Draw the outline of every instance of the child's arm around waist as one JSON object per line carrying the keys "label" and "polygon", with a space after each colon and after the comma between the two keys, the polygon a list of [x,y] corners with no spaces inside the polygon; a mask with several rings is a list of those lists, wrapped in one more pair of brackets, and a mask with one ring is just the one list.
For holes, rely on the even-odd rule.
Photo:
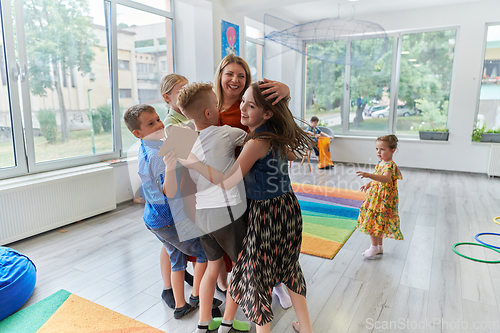
{"label": "child's arm around waist", "polygon": [[166,154],[163,159],[166,165],[165,172],[165,179],[163,185],[163,192],[167,198],[174,198],[176,194],[177,190],[177,184],[176,173],[175,171],[177,159],[175,156],[175,150]]}
{"label": "child's arm around waist", "polygon": [[190,155],[187,160],[179,160],[183,165],[190,169],[194,169],[207,179],[212,183],[224,189],[228,190],[237,185],[250,170],[257,160],[265,156],[268,152],[270,148],[270,144],[267,140],[253,139],[247,142],[237,160],[228,172],[225,174],[213,169],[198,161],[195,155],[191,154]]}

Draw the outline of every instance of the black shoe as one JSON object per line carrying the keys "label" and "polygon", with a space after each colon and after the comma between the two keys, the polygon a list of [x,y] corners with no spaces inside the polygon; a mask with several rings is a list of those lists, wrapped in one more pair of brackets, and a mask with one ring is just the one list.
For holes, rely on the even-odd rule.
{"label": "black shoe", "polygon": [[227,291],[228,290],[224,291],[223,290],[219,288],[218,284],[216,284],[216,290],[222,293],[223,294],[225,295],[223,296],[227,296]]}
{"label": "black shoe", "polygon": [[189,272],[185,271],[185,277],[184,279],[187,284],[188,282],[188,285],[193,286],[193,274],[192,276]]}
{"label": "black shoe", "polygon": [[172,288],[165,290],[163,290],[161,297],[164,300],[168,307],[175,309],[175,301]]}
{"label": "black shoe", "polygon": [[174,311],[174,317],[175,319],[179,319],[181,318],[190,312],[194,309],[189,303],[186,303],[183,307],[180,308],[176,308]]}

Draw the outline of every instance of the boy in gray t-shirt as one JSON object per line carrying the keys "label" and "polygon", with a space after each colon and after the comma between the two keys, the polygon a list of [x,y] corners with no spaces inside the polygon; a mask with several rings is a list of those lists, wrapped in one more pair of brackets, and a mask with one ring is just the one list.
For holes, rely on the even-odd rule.
{"label": "boy in gray t-shirt", "polygon": [[[212,331],[211,322],[211,304],[215,291],[217,276],[223,264],[223,256],[225,251],[234,263],[242,249],[243,240],[246,234],[246,198],[243,180],[238,185],[229,190],[225,190],[218,186],[213,184],[194,170],[189,170],[191,177],[197,186],[196,203],[196,215],[195,222],[198,228],[204,235],[199,238],[208,260],[207,269],[202,279],[200,293],[200,318],[197,332],[207,332],[209,324]],[[184,115],[194,123],[199,136],[192,149],[192,153],[203,163],[213,169],[223,173],[229,171],[235,162],[235,150],[237,146],[241,146],[245,141],[247,133],[241,129],[228,126],[217,126],[219,117],[219,111],[217,107],[217,100],[211,84],[193,83],[183,87],[179,92],[177,103]],[[231,311],[238,306],[231,297],[226,297],[226,310]],[[249,324],[234,321],[241,331],[249,331]]]}

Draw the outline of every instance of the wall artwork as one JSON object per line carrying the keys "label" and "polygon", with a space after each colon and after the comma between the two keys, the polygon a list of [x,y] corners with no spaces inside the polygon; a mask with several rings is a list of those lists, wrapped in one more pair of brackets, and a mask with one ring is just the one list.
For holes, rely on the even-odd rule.
{"label": "wall artwork", "polygon": [[221,35],[222,55],[222,59],[229,54],[233,54],[239,57],[239,26],[222,20],[221,23]]}

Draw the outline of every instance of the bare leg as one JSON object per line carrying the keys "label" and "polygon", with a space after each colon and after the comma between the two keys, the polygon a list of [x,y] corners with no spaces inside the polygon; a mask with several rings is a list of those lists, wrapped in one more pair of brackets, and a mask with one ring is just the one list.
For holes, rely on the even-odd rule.
{"label": "bare leg", "polygon": [[312,333],[313,331],[310,321],[307,304],[305,297],[292,291],[288,289],[290,297],[292,301],[293,307],[298,318],[298,322],[293,322],[292,325],[298,332],[303,333]]}
{"label": "bare leg", "polygon": [[259,333],[270,333],[270,323],[268,323],[262,326],[256,325],[256,332]]}
{"label": "bare leg", "polygon": [[227,282],[228,277],[228,273],[227,273],[224,261],[220,268],[217,280],[217,284],[221,290],[226,291],[228,288],[228,280]]}
{"label": "bare leg", "polygon": [[171,263],[167,252],[165,248],[162,244],[160,252],[160,264],[161,272],[163,283],[163,287],[164,289],[171,288],[172,285],[171,280]]}
{"label": "bare leg", "polygon": [[200,291],[200,285],[206,269],[207,268],[207,264],[206,262],[204,263],[196,263],[194,266],[194,275],[193,286],[192,295],[194,296],[198,296]]}
{"label": "bare leg", "polygon": [[179,271],[172,271],[171,275],[172,287],[174,295],[176,305],[176,309],[182,307],[186,304],[184,294],[184,278],[185,270],[181,270]]}
{"label": "bare leg", "polygon": [[218,275],[219,275],[220,267],[223,266],[223,261],[221,257],[219,260],[213,261],[208,261],[207,269],[201,281],[200,290],[200,313],[199,322],[206,322],[212,320],[212,302],[215,292],[215,287]]}

